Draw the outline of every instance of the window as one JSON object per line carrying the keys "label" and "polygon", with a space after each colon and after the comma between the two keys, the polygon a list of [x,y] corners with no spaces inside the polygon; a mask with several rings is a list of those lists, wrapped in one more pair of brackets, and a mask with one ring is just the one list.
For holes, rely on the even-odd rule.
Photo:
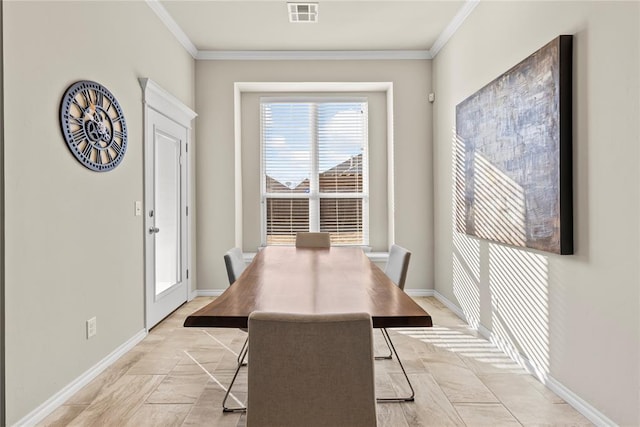
{"label": "window", "polygon": [[367,101],[362,99],[309,101],[262,99],[261,106],[263,245],[294,244],[296,233],[300,231],[326,231],[331,233],[332,244],[343,245],[368,245],[368,165],[367,154],[368,140]]}

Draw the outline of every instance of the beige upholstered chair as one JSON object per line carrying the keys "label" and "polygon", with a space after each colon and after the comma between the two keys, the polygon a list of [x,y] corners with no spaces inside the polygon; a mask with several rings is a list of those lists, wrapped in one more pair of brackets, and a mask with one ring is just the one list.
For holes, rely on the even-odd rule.
{"label": "beige upholstered chair", "polygon": [[224,254],[224,259],[229,282],[229,285],[232,285],[242,273],[246,267],[244,262],[242,250],[239,248],[232,248]]}
{"label": "beige upholstered chair", "polygon": [[[385,273],[400,289],[404,290],[405,283],[411,255],[411,252],[400,246],[396,245],[392,245],[390,249],[387,263],[385,267]],[[389,354],[384,356],[375,356],[376,359],[392,359],[392,346],[391,339],[386,328],[382,328],[381,331],[382,335],[389,350]]]}
{"label": "beige upholstered chair", "polygon": [[[224,254],[224,259],[229,282],[229,286],[233,285],[245,269],[246,265],[243,258],[243,254],[241,249],[236,247],[231,249]],[[237,357],[238,364],[232,381],[227,390],[223,403],[223,407],[225,411],[234,411],[226,407],[226,402],[230,393],[240,368],[243,366],[248,349],[248,335]],[[245,328],[239,328],[245,333],[249,330]],[[234,408],[238,410],[244,410],[244,408]]]}
{"label": "beige upholstered chair", "polygon": [[[405,283],[411,254],[408,250],[397,245],[392,245],[390,249],[387,264],[385,267],[385,273],[400,289],[404,290]],[[375,359],[391,359],[394,352],[398,362],[411,392],[409,396],[403,397],[378,398],[378,401],[413,401],[415,393],[404,368],[396,352],[390,336],[386,328],[381,328],[382,335],[389,350],[389,354],[385,356],[376,356]]]}
{"label": "beige upholstered chair", "polygon": [[404,290],[405,283],[411,254],[411,252],[400,246],[396,245],[392,245],[390,249],[387,263],[385,269],[385,273],[400,289]]}
{"label": "beige upholstered chair", "polygon": [[327,426],[342,427],[376,426],[376,406],[372,343],[372,322],[369,313],[359,313],[314,315],[255,312],[249,316],[249,345],[251,349],[248,376],[247,427]]}
{"label": "beige upholstered chair", "polygon": [[330,248],[330,234],[327,232],[298,232],[296,235],[296,242],[295,246],[302,248]]}

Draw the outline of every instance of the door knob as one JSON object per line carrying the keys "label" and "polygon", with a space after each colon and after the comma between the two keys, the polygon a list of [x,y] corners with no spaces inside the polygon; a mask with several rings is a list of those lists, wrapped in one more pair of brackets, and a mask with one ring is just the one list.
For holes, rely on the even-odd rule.
{"label": "door knob", "polygon": [[157,233],[161,230],[159,228],[155,227],[150,227],[149,229],[149,233],[152,234]]}

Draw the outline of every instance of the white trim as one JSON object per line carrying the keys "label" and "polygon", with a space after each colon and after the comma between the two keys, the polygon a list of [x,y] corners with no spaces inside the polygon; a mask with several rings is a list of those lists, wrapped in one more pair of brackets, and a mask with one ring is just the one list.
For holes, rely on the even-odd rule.
{"label": "white trim", "polygon": [[365,251],[365,255],[373,262],[376,263],[386,263],[388,259],[388,252],[369,252]]}
{"label": "white trim", "polygon": [[391,84],[387,90],[386,102],[387,118],[387,196],[388,234],[387,243],[389,247],[395,244],[395,194],[394,145],[394,108],[393,85]]}
{"label": "white trim", "polygon": [[236,93],[249,92],[388,92],[393,86],[393,82],[236,82],[234,86]]}
{"label": "white trim", "polygon": [[511,358],[525,368],[525,370],[552,391],[569,404],[586,418],[597,426],[615,426],[617,424],[558,381],[547,373],[541,373],[527,357],[518,352],[518,350],[505,342],[486,327],[479,325],[478,332],[485,338],[496,345],[499,349],[503,351]]}
{"label": "white trim", "polygon": [[597,426],[613,426],[617,425],[614,421],[610,419],[576,394],[558,381],[551,377],[548,377],[543,383],[552,391],[558,395],[589,420]]}
{"label": "white trim", "polygon": [[188,129],[192,129],[191,121],[198,115],[177,98],[165,90],[155,82],[149,78],[138,78],[139,82],[143,91],[143,102],[152,108],[165,116],[169,113],[169,118],[175,121]]}
{"label": "white trim", "polygon": [[454,303],[449,300],[441,294],[436,290],[434,290],[434,297],[439,301],[444,304],[444,305],[461,319],[467,322],[466,316],[461,308],[460,308]]}
{"label": "white trim", "polygon": [[411,289],[405,288],[405,293],[411,297],[429,297],[434,296],[434,292],[436,292],[432,289]]}
{"label": "white trim", "polygon": [[194,58],[196,58],[198,54],[198,50],[187,35],[160,2],[159,0],[146,0],[147,4],[156,14],[177,40],[187,51]]}
{"label": "white trim", "polygon": [[424,60],[433,59],[429,50],[381,50],[359,51],[348,51],[343,51],[198,51],[195,60]]}
{"label": "white trim", "polygon": [[216,297],[222,295],[222,293],[227,289],[199,289],[194,291],[195,292],[197,297]]}
{"label": "white trim", "polygon": [[479,334],[483,337],[487,339],[487,340],[491,340],[491,338],[492,332],[487,328],[481,324],[479,324],[477,329]]}
{"label": "white trim", "polygon": [[241,144],[242,138],[241,132],[242,128],[241,114],[242,91],[252,92],[248,89],[243,89],[243,84],[235,82],[234,85],[234,169],[235,172],[234,177],[235,187],[234,185],[235,213],[235,247],[243,248],[243,224],[242,226],[243,216],[242,189],[242,148]]}
{"label": "white trim", "polygon": [[142,329],[108,355],[71,382],[56,393],[42,404],[14,424],[14,426],[32,426],[37,424],[68,400],[72,396],[88,384],[107,368],[111,365],[146,337],[147,333],[145,329]]}
{"label": "white trim", "polygon": [[[144,287],[145,299],[145,323],[148,329],[153,327],[159,320],[153,306],[166,308],[178,301],[190,301],[191,278],[187,274],[191,269],[191,254],[189,250],[190,246],[192,225],[191,219],[193,215],[187,215],[186,208],[191,205],[190,182],[190,157],[187,151],[187,147],[191,142],[191,122],[198,115],[178,99],[149,78],[139,78],[139,83],[143,91],[144,153],[144,230],[145,240],[144,251],[145,273]],[[146,230],[155,226],[155,218],[151,218],[148,213],[154,206],[153,194],[154,190],[154,165],[152,145],[154,138],[155,126],[160,118],[167,119],[166,124],[180,129],[180,135],[184,131],[185,140],[180,142],[181,184],[180,210],[182,219],[181,230],[183,238],[181,256],[183,269],[182,274],[182,284],[166,291],[166,295],[175,292],[173,296],[165,298],[163,307],[158,300],[154,300],[149,290],[153,287],[150,282],[154,280],[150,272],[154,270],[153,250]],[[184,300],[181,292],[176,292],[184,286]]]}
{"label": "white trim", "polygon": [[[243,242],[242,225],[243,217],[242,194],[242,142],[241,129],[242,93],[247,92],[375,92],[386,92],[387,126],[387,173],[392,175],[388,177],[387,198],[387,206],[389,206],[389,213],[393,212],[394,201],[393,180],[393,148],[394,144],[393,121],[393,82],[234,82],[234,131],[235,199],[235,246],[241,248]],[[393,244],[395,240],[394,215],[389,215],[388,229],[389,233],[389,245]]]}
{"label": "white trim", "polygon": [[429,51],[430,58],[435,58],[439,52],[454,34],[455,34],[462,24],[475,8],[481,0],[467,0],[459,10],[451,21],[440,34]]}
{"label": "white trim", "polygon": [[[388,252],[371,252],[369,247],[362,247],[363,251],[364,251],[366,256],[373,262],[386,262],[388,258]],[[257,252],[243,252],[243,259],[246,264],[248,264],[252,262],[254,258],[257,254]]]}
{"label": "white trim", "polygon": [[243,252],[243,259],[246,265],[252,262],[254,258],[257,254],[257,252]]}
{"label": "white trim", "polygon": [[[575,393],[558,381],[549,375],[542,377],[538,375],[535,368],[526,357],[519,353],[516,349],[506,346],[491,330],[480,324],[477,329],[479,334],[493,343],[515,361],[519,363],[531,374],[535,377],[548,388],[569,404],[586,418],[597,426],[614,426],[617,424],[610,419]],[[437,291],[434,291],[434,296],[442,303],[459,317],[466,322],[464,311]]]}

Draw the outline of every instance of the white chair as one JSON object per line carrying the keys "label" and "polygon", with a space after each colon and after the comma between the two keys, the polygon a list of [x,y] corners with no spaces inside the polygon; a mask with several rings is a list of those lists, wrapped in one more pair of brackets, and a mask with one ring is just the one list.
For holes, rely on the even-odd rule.
{"label": "white chair", "polygon": [[296,235],[296,241],[295,246],[299,248],[330,248],[330,233],[326,232],[298,232]]}
{"label": "white chair", "polygon": [[[224,254],[224,259],[229,282],[229,286],[233,285],[243,272],[246,267],[241,249],[236,247],[231,249]],[[239,353],[237,359],[238,364],[233,378],[224,397],[223,404],[223,408],[225,412],[244,411],[245,408],[226,408],[226,401],[230,393],[240,368],[243,366],[248,349],[248,336],[247,336]],[[240,328],[241,331],[248,332],[248,328]]]}
{"label": "white chair", "polygon": [[342,427],[363,427],[376,426],[376,407],[372,341],[372,324],[370,315],[366,313],[353,313],[318,315],[254,312],[249,317],[249,345],[251,349],[248,376],[247,427],[293,426],[318,427],[323,426]]}

